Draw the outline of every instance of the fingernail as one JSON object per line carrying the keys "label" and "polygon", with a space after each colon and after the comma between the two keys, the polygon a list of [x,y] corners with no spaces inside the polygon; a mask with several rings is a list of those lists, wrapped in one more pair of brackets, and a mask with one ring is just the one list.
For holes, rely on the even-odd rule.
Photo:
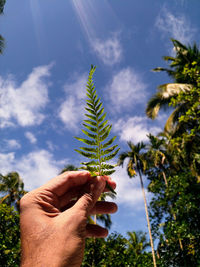
{"label": "fingernail", "polygon": [[106,181],[104,177],[102,176],[97,176],[95,183],[95,188],[99,190],[99,191],[103,191],[103,190],[105,187]]}

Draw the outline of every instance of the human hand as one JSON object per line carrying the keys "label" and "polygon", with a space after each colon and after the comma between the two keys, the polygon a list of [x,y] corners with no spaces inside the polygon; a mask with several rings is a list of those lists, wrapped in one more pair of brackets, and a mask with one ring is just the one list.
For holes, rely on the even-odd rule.
{"label": "human hand", "polygon": [[117,186],[109,177],[91,177],[89,173],[84,171],[74,171],[70,172],[66,172],[58,176],[39,188],[28,193],[20,200],[20,220],[21,240],[22,254],[21,267],[65,267],[63,266],[78,267],[82,264],[85,242],[85,237],[106,237],[108,233],[107,229],[96,225],[91,225],[87,223],[87,217],[91,215],[98,214],[112,213],[116,211],[117,207],[115,203],[103,201],[98,201],[101,193],[107,191],[106,186],[106,180],[113,189]]}

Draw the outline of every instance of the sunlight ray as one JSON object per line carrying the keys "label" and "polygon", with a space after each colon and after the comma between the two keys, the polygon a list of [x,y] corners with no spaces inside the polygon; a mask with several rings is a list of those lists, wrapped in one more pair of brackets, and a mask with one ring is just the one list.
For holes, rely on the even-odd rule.
{"label": "sunlight ray", "polygon": [[107,22],[108,19],[113,21],[115,25],[119,25],[119,21],[115,15],[110,5],[107,1],[102,1],[99,3],[98,1],[88,0],[72,0],[72,4],[81,26],[89,42],[97,38],[101,38],[105,35],[105,31],[108,36],[109,32],[109,26]]}
{"label": "sunlight ray", "polygon": [[42,17],[40,10],[39,1],[37,0],[30,0],[30,8],[32,16],[33,25],[36,39],[37,44],[39,52],[39,55],[42,55],[43,51],[42,47],[44,47],[45,41],[45,34],[43,22]]}

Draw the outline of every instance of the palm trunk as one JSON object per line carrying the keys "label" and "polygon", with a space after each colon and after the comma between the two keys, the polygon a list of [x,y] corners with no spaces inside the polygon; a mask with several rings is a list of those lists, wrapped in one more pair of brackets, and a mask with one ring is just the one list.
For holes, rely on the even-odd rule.
{"label": "palm trunk", "polygon": [[152,254],[154,267],[158,266],[156,264],[156,259],[155,254],[153,241],[151,231],[151,229],[149,217],[147,205],[147,202],[145,194],[144,186],[141,173],[138,167],[138,171],[140,179],[141,186],[143,194],[145,209],[147,221],[149,233],[150,238],[150,242],[152,250]]}
{"label": "palm trunk", "polygon": [[[164,179],[166,188],[168,188],[168,184],[165,173],[166,172],[162,171],[163,179]],[[183,252],[183,245],[179,235],[178,233],[178,237],[180,248]],[[173,218],[174,218],[175,222],[176,220],[176,214],[172,212]],[[170,205],[170,206],[171,212],[172,210],[172,205]]]}

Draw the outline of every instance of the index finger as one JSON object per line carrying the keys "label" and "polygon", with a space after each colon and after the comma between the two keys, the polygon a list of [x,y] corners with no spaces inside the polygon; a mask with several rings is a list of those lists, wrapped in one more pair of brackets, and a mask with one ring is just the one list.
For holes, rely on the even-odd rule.
{"label": "index finger", "polygon": [[52,179],[40,188],[43,189],[48,190],[54,193],[59,197],[63,195],[71,188],[83,185],[85,184],[92,179],[92,178],[89,172],[85,171],[68,171],[70,172],[65,172],[58,176]]}

